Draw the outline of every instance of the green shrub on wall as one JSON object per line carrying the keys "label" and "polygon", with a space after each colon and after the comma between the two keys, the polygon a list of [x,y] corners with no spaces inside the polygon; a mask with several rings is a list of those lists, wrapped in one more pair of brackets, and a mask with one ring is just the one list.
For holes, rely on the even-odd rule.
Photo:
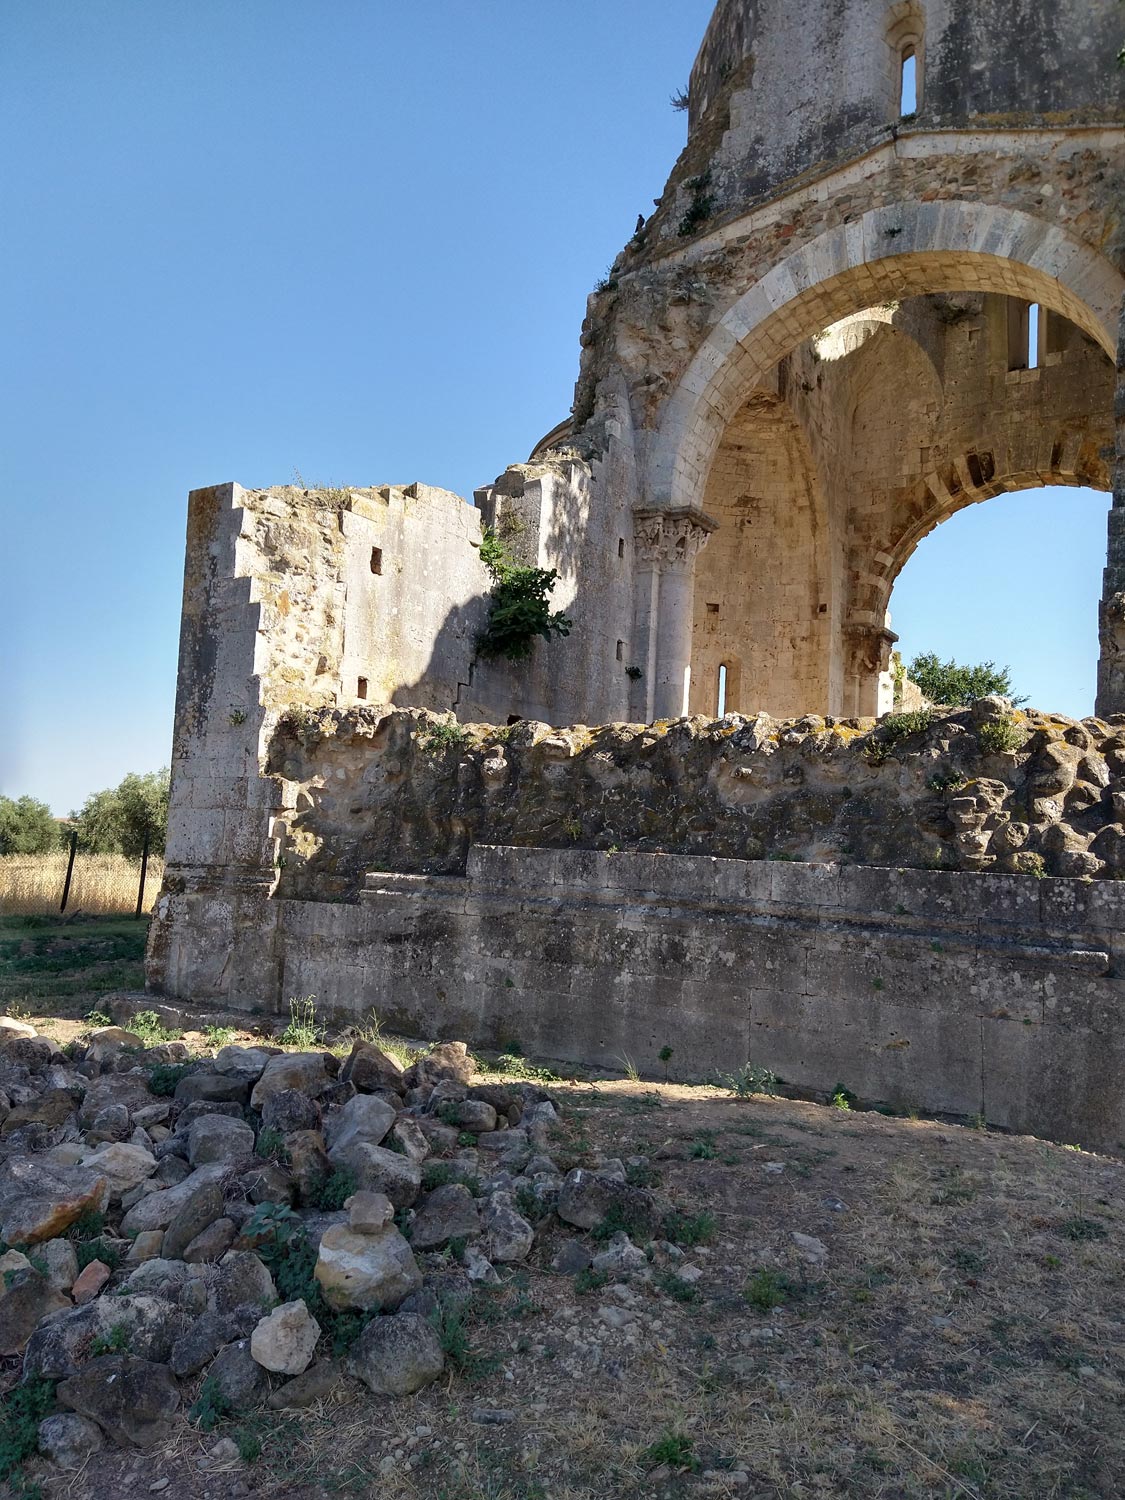
{"label": "green shrub on wall", "polygon": [[485,528],[480,547],[480,555],[493,580],[489,621],[477,640],[477,650],[482,657],[503,657],[513,661],[523,660],[530,656],[535,640],[540,637],[549,641],[553,635],[567,636],[571,629],[571,622],[563,612],[550,610],[549,597],[557,580],[557,569],[546,570],[518,564],[491,528]]}

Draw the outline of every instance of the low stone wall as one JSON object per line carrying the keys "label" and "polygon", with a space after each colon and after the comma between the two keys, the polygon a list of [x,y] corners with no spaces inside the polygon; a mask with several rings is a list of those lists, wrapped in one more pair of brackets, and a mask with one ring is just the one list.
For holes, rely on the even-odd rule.
{"label": "low stone wall", "polygon": [[461,874],[469,847],[484,844],[710,855],[743,860],[777,860],[1101,878],[1125,876],[1125,719],[1075,721],[988,698],[965,708],[870,719],[727,717],[561,728],[526,720],[511,727],[452,724],[419,710],[327,710],[282,719],[269,741],[267,769],[287,810],[279,835],[279,897],[354,900],[369,870]]}
{"label": "low stone wall", "polygon": [[518,1042],[529,1052],[611,1067],[634,1063],[643,1074],[663,1076],[660,1049],[671,1047],[670,1076],[699,1080],[753,1062],[803,1089],[830,1091],[840,1082],[862,1098],[932,1112],[983,1116],[993,1124],[1107,1150],[1125,1149],[1125,1046],[1119,1021],[1125,990],[1118,972],[1125,940],[1125,883],[662,855],[474,846],[463,875],[372,874],[357,904],[270,899],[262,892],[165,894],[159,903],[150,958],[150,985],[168,995],[278,1013],[292,996],[316,995],[321,1014],[342,1020],[376,1011],[382,1023],[416,1035],[465,1038],[479,1046]]}

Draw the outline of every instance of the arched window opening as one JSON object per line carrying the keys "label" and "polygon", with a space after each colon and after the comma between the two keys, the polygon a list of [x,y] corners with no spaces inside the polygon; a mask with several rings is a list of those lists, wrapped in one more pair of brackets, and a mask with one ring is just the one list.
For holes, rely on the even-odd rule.
{"label": "arched window opening", "polygon": [[918,0],[898,0],[891,7],[887,17],[885,37],[888,50],[887,71],[888,112],[894,110],[894,118],[908,122],[913,121],[922,106],[924,87],[924,13]]}
{"label": "arched window opening", "polygon": [[[916,656],[930,653],[972,667],[989,661],[1010,669],[1013,692],[1030,697],[1032,707],[1082,718],[1093,710],[1098,656],[1098,604],[1106,552],[1106,514],[1111,499],[1107,492],[1083,485],[1047,486],[1003,493],[958,511],[926,535],[896,578],[890,600],[899,653],[907,669]],[[1017,598],[1000,586],[966,591],[955,611],[948,608],[950,579],[980,567],[980,559],[1004,556],[1007,574],[1020,580]],[[1019,606],[1022,600],[1051,598],[1050,610]],[[1051,549],[1043,549],[1041,538],[1048,533],[1055,539]]]}
{"label": "arched window opening", "polygon": [[717,692],[717,717],[722,718],[726,711],[727,683],[727,668],[725,664],[721,664],[718,669]]}

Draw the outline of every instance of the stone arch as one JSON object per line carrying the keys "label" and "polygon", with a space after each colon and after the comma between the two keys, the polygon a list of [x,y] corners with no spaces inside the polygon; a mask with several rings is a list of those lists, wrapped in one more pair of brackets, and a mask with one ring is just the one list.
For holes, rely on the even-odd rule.
{"label": "stone arch", "polygon": [[819,236],[778,263],[729,308],[698,351],[665,408],[648,471],[648,504],[671,509],[699,509],[704,485],[723,431],[749,393],[784,354],[822,329],[859,309],[885,300],[943,291],[988,290],[1036,302],[1065,315],[1113,357],[1116,320],[1125,290],[1125,278],[1101,255],[1057,228],[1020,211],[954,200],[889,204]]}
{"label": "stone arch", "polygon": [[704,510],[717,527],[698,559],[695,574],[689,710],[693,713],[715,712],[717,669],[737,663],[737,681],[728,683],[727,703],[731,709],[795,716],[830,696],[833,666],[831,533],[825,492],[806,431],[780,392],[757,388],[725,429],[709,478]]}
{"label": "stone arch", "polygon": [[[1079,456],[1079,466],[1063,468],[1022,469],[994,477],[983,485],[965,484],[953,493],[942,489],[936,494],[926,486],[922,487],[924,510],[895,543],[892,551],[878,578],[870,580],[873,590],[870,606],[874,613],[886,613],[896,580],[920,543],[940,525],[963,510],[1002,494],[1047,486],[1083,488],[1111,492],[1111,484],[1106,464],[1088,453]],[[956,463],[959,473],[968,473],[969,454]],[[1067,440],[1061,438],[1054,448],[1062,447]]]}

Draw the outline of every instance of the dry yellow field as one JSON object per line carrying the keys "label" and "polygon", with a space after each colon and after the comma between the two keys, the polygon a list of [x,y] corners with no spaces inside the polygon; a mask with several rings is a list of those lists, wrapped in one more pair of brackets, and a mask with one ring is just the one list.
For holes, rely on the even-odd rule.
{"label": "dry yellow field", "polygon": [[[66,849],[43,855],[9,855],[0,857],[0,916],[47,915],[58,911],[64,885],[68,855]],[[141,862],[128,860],[120,854],[80,855],[76,858],[67,908],[68,914],[81,912],[92,915],[111,915],[131,913],[135,910]],[[159,857],[150,857],[146,880],[144,910],[151,910],[163,878],[163,860]]]}

